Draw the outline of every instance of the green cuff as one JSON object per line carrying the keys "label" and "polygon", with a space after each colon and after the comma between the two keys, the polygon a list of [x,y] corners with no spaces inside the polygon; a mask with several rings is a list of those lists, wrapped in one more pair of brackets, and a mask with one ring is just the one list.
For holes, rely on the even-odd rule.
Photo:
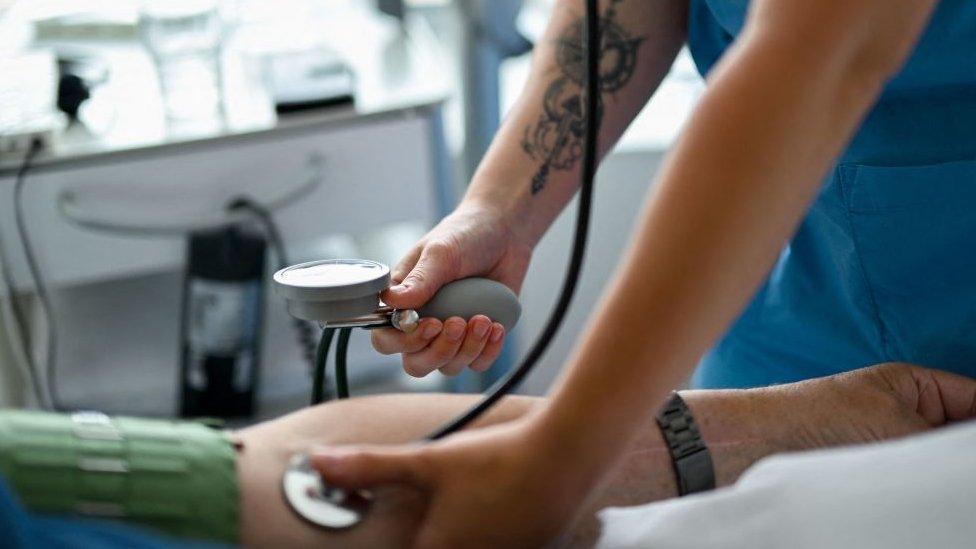
{"label": "green cuff", "polygon": [[42,513],[67,514],[116,519],[148,526],[177,537],[210,540],[234,543],[238,540],[238,491],[234,447],[226,434],[198,423],[125,418],[110,418],[101,413],[83,412],[70,415],[20,411],[0,411],[0,471],[28,509]]}

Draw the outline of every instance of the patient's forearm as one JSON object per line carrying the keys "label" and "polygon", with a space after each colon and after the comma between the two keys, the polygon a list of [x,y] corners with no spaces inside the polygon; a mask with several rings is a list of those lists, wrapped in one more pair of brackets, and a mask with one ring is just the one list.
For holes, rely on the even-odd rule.
{"label": "patient's forearm", "polygon": [[[306,451],[317,446],[354,442],[392,443],[416,440],[466,407],[477,397],[461,395],[387,395],[339,402],[309,409],[240,432],[245,446],[238,464],[242,496],[242,539],[246,545],[268,545],[330,543],[343,547],[406,544],[411,524],[419,518],[410,513],[420,507],[418,494],[393,491],[376,500],[382,504],[371,511],[371,520],[348,532],[333,533],[315,529],[286,510],[278,490],[280,474],[292,453]],[[773,405],[775,391],[696,391],[684,393],[712,453],[720,485],[732,483],[755,460],[784,449],[776,425],[784,422],[763,411]],[[670,458],[654,419],[647,417],[647,427],[571,530],[569,544],[582,547],[593,542],[599,530],[594,512],[610,505],[632,505],[676,496],[676,489]],[[479,425],[498,423],[522,417],[542,403],[542,398],[510,397],[489,412]]]}
{"label": "patient's forearm", "polygon": [[[750,466],[761,458],[777,453],[794,449],[786,433],[786,423],[771,411],[780,407],[781,390],[764,390],[694,391],[682,392],[682,396],[692,411],[702,436],[711,453],[718,486],[731,485]],[[569,535],[568,544],[575,547],[588,547],[594,543],[599,533],[599,523],[596,517],[596,512],[609,506],[631,506],[678,496],[671,458],[660,431],[653,418],[648,418],[647,425],[588,504]]]}
{"label": "patient's forearm", "polygon": [[[281,476],[292,454],[314,450],[316,446],[355,442],[394,443],[417,440],[473,403],[475,395],[391,395],[343,401],[311,408],[241,431],[231,438],[194,423],[107,417],[92,413],[71,415],[0,410],[0,471],[28,508],[40,512],[76,513],[116,511],[120,502],[144,511],[124,519],[161,529],[179,537],[236,538],[238,523],[240,541],[249,546],[289,546],[392,547],[409,545],[423,506],[424,494],[391,487],[379,493],[366,519],[359,527],[343,532],[323,531],[303,521],[286,506],[281,493]],[[976,382],[968,378],[902,364],[890,364],[798,383],[744,391],[690,391],[682,393],[712,454],[718,485],[732,484],[754,461],[775,453],[895,438],[954,421],[970,419],[976,412]],[[671,461],[653,417],[646,417],[640,434],[613,468],[569,532],[571,545],[584,546],[594,541],[599,529],[594,513],[603,507],[644,503],[677,495]],[[487,412],[474,427],[514,420],[541,408],[542,398],[508,397]],[[129,477],[124,501],[106,500],[99,483],[85,483],[80,475],[97,475],[115,487],[110,475]],[[52,467],[87,468],[70,475],[51,475]],[[165,514],[155,521],[144,510],[152,508]],[[173,520],[173,509],[184,509],[182,520]]]}
{"label": "patient's forearm", "polygon": [[[750,390],[682,391],[711,452],[719,487],[731,484],[755,461],[776,453],[881,440],[920,432],[950,420],[964,419],[976,412],[969,407],[976,399],[976,383],[966,378],[901,364],[890,364],[798,383]],[[379,494],[366,522],[347,532],[336,533],[317,530],[286,509],[279,489],[282,471],[291,455],[323,445],[350,443],[398,443],[416,440],[472,404],[476,395],[386,395],[343,401],[311,408],[239,432],[244,448],[237,461],[241,495],[241,539],[246,545],[285,546],[320,544],[347,547],[408,545],[423,495],[395,489]],[[676,485],[669,454],[653,417],[646,417],[640,434],[617,462],[569,532],[569,545],[586,546],[593,542],[599,532],[595,512],[607,506],[634,505],[676,496]],[[489,410],[476,427],[517,419],[541,408],[542,398],[508,397]],[[574,460],[567,454],[558,459]]]}
{"label": "patient's forearm", "polygon": [[[410,535],[419,517],[416,512],[422,508],[419,494],[396,489],[389,489],[379,492],[366,520],[354,529],[337,532],[319,529],[302,520],[285,506],[280,489],[281,475],[290,457],[297,452],[307,452],[318,446],[356,442],[391,443],[417,440],[470,405],[475,397],[463,395],[386,395],[346,400],[306,409],[238,432],[244,447],[238,460],[241,497],[241,541],[246,546],[271,547],[404,547],[409,545]],[[492,409],[478,422],[482,425],[519,418],[537,405],[538,399],[511,397]]]}
{"label": "patient's forearm", "polygon": [[[911,435],[953,421],[965,420],[976,414],[976,382],[965,377],[906,364],[890,363],[796,383],[746,390],[702,391],[683,391],[682,396],[691,409],[703,438],[712,455],[718,487],[734,483],[743,472],[759,459],[772,454],[879,441]],[[671,462],[658,429],[654,424],[644,431],[627,454],[617,473],[600,497],[621,497],[621,489],[613,488],[630,469],[637,473],[670,471]],[[632,478],[640,492],[633,494],[633,502],[656,500],[677,495],[672,475],[664,474],[656,484]]]}

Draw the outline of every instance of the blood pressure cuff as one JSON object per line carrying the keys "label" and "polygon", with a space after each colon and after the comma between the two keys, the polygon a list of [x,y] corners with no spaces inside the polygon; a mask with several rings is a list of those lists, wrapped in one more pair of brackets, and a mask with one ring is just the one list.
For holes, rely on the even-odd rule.
{"label": "blood pressure cuff", "polygon": [[21,411],[0,411],[0,472],[28,509],[40,513],[115,519],[147,526],[176,537],[235,543],[238,538],[238,493],[234,447],[226,434],[198,423],[109,417],[101,413],[83,412],[70,415]]}

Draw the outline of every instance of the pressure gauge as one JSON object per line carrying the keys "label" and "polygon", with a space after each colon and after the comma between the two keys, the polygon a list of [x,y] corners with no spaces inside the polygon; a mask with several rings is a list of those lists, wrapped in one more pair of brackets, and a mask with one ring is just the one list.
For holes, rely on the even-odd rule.
{"label": "pressure gauge", "polygon": [[329,259],[299,264],[278,271],[274,276],[276,291],[286,299],[288,312],[297,318],[324,323],[374,314],[380,304],[378,294],[390,285],[390,271],[386,265],[374,261],[357,259]]}

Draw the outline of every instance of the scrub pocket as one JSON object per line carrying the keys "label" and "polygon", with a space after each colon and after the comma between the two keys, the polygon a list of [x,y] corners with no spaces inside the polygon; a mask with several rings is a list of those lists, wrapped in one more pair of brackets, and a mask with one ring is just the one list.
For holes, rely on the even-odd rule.
{"label": "scrub pocket", "polygon": [[857,254],[874,305],[885,352],[890,360],[904,360],[976,376],[976,160],[909,167],[885,167],[845,164],[837,168]]}

